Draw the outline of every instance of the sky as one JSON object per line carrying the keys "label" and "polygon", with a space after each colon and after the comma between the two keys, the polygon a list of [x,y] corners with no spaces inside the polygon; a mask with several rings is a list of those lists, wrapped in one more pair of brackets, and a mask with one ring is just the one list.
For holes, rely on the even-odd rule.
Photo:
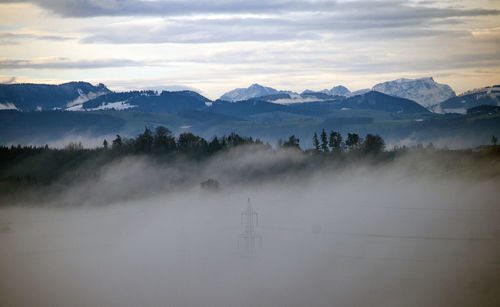
{"label": "sky", "polygon": [[372,1],[340,0],[264,0],[195,0],[191,1],[173,0],[0,0],[0,83],[60,83],[77,80],[106,84],[112,90],[192,88],[213,99],[232,89],[257,83],[283,90],[302,91],[306,89],[319,90],[341,84],[353,90],[371,87],[377,83],[400,78],[434,77],[437,82],[449,84],[458,93],[472,89],[500,83],[500,0],[446,0],[438,1],[394,0]]}

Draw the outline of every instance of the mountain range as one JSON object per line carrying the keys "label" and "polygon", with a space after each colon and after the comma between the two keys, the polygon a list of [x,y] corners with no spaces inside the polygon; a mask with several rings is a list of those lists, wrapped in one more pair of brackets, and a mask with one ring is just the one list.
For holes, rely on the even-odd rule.
{"label": "mountain range", "polygon": [[439,103],[456,96],[456,94],[449,85],[437,83],[431,76],[430,78],[410,79],[404,78],[377,84],[370,89],[364,89],[352,92],[344,86],[338,85],[330,89],[326,89],[319,91],[306,90],[299,94],[289,91],[279,91],[269,87],[265,87],[255,83],[248,88],[241,88],[233,90],[222,95],[219,99],[233,102],[266,96],[281,93],[293,93],[295,97],[309,98],[313,97],[326,100],[336,96],[350,97],[365,94],[370,91],[375,91],[396,97],[405,98],[416,102],[427,108],[434,106]]}
{"label": "mountain range", "polygon": [[[151,91],[112,92],[103,84],[93,85],[86,82],[71,82],[59,85],[33,84],[0,84],[0,109],[14,109],[24,111],[59,110],[81,111],[86,110],[90,111],[112,109],[118,110],[133,109],[139,111],[156,112],[170,112],[182,109],[200,109],[212,103],[211,100],[193,91],[165,91],[161,92]],[[448,85],[436,83],[433,78],[422,78],[420,79],[400,79],[377,84],[371,89],[366,89],[352,92],[344,86],[338,85],[332,88],[319,91],[306,90],[299,94],[293,91],[279,90],[257,84],[253,84],[247,88],[238,88],[224,94],[218,99],[222,101],[237,102],[258,98],[264,101],[282,104],[288,104],[321,101],[329,101],[344,97],[353,97],[366,94],[371,91],[375,91],[389,95],[414,101],[434,112],[443,113],[450,113],[454,112],[465,113],[467,109],[483,104],[498,105],[498,87],[490,87],[469,92],[457,97],[452,89]]]}

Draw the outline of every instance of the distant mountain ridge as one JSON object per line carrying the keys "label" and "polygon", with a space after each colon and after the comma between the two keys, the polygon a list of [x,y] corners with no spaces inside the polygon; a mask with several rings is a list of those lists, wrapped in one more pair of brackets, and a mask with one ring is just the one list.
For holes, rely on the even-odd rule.
{"label": "distant mountain ridge", "polygon": [[73,105],[84,103],[86,101],[111,92],[105,85],[101,83],[95,86],[87,82],[71,82],[58,85],[22,83],[18,84],[0,84],[0,109],[14,109],[26,111],[43,110],[64,109]]}
{"label": "distant mountain ridge", "polygon": [[336,96],[334,97],[324,94],[331,99],[310,102],[283,104],[273,103],[272,99],[279,95],[282,99],[285,94],[277,94],[259,97],[237,102],[232,102],[221,100],[217,100],[210,106],[205,109],[210,112],[219,113],[244,119],[251,115],[264,113],[277,112],[284,112],[291,113],[303,116],[324,116],[329,113],[344,110],[372,110],[402,114],[431,113],[427,109],[415,102],[407,99],[396,97],[373,91],[364,94],[351,97]]}
{"label": "distant mountain ridge", "polygon": [[473,108],[484,105],[493,106],[500,106],[500,85],[494,85],[496,86],[487,87],[470,91],[458,96],[453,97],[431,107],[432,110],[437,113],[458,113],[465,114],[467,110]]}
{"label": "distant mountain ridge", "polygon": [[347,97],[351,95],[351,91],[347,88],[345,86],[339,85],[330,89],[326,89],[316,92],[317,91],[308,90],[304,90],[301,95],[309,95],[319,93],[325,94],[331,96],[342,96]]}
{"label": "distant mountain ridge", "polygon": [[93,85],[87,82],[70,82],[58,85],[40,84],[0,84],[0,110],[38,111],[61,110],[75,111],[118,110],[132,109],[137,111],[152,112],[174,112],[185,109],[200,109],[206,106],[211,100],[195,92],[187,90],[177,91],[164,91],[160,93],[150,90],[122,92],[112,92],[103,84]]}
{"label": "distant mountain ridge", "polygon": [[290,94],[292,100],[300,98],[316,98],[322,100],[330,99],[336,96],[349,97],[366,94],[371,91],[376,91],[393,96],[412,100],[425,107],[430,107],[457,95],[449,85],[437,83],[431,76],[426,78],[412,79],[404,78],[377,84],[370,89],[363,89],[352,92],[346,87],[342,85],[335,86],[330,89],[315,91],[306,89],[300,95],[291,91],[279,91],[273,88],[262,86],[258,84],[253,84],[247,88],[237,88],[222,95],[219,99],[232,102],[241,101],[266,96],[280,94]]}
{"label": "distant mountain ridge", "polygon": [[375,91],[371,91],[367,93],[350,97],[344,97],[338,96],[331,100],[294,104],[289,105],[289,107],[295,110],[301,110],[310,114],[327,114],[335,110],[368,110],[381,111],[402,114],[406,114],[431,113],[427,109],[415,102],[407,99],[391,96]]}
{"label": "distant mountain ridge", "polygon": [[[127,110],[147,112],[162,112],[173,113],[183,110],[205,110],[215,102],[193,91],[188,90],[159,92],[151,90],[120,92],[114,92],[110,90],[103,84],[93,85],[87,82],[69,82],[59,85],[37,84],[0,84],[0,110],[38,111],[45,110],[91,111],[110,110]],[[432,78],[421,78],[419,79],[399,79],[378,84],[373,87],[373,91],[383,93],[390,96],[412,100],[432,111],[438,113],[460,113],[465,114],[468,109],[483,105],[500,106],[500,85],[471,90],[459,96],[447,85],[438,83]],[[365,89],[352,92],[344,86],[338,85],[331,88],[319,91],[306,90],[299,94],[292,91],[279,90],[254,83],[247,88],[239,88],[222,95],[220,101],[227,101],[232,103],[256,100],[285,105],[309,103],[331,106],[346,102],[343,99],[361,96],[365,99],[372,90]],[[390,112],[398,112],[395,108],[391,111],[389,106],[384,106],[379,103],[380,99],[390,100],[379,95],[371,101],[376,104],[367,109],[374,109]],[[359,109],[359,106],[346,106],[342,107]],[[431,101],[439,101],[433,105],[426,104]],[[403,112],[407,112],[409,108],[403,108]],[[441,102],[442,97],[449,97]],[[370,94],[371,98],[376,94]]]}
{"label": "distant mountain ridge", "polygon": [[[331,90],[326,89],[319,91],[305,90],[300,94],[292,91],[284,90],[277,90],[273,88],[260,85],[256,83],[246,88],[238,88],[225,93],[218,99],[224,101],[235,102],[247,100],[255,98],[268,97],[283,95],[289,95],[288,99],[296,100],[300,100],[300,98],[316,98],[321,100],[330,99],[336,96],[348,97],[352,94],[347,88],[341,85],[335,86]],[[279,99],[285,99],[283,96]]]}
{"label": "distant mountain ridge", "polygon": [[[161,112],[174,113],[181,110],[203,110],[208,108],[213,104],[211,100],[193,91],[164,91],[160,93],[150,90],[144,91],[112,92],[102,84],[94,86],[86,82],[72,82],[59,85],[27,84],[0,85],[0,109],[15,109],[23,111],[46,110],[90,111],[107,110],[130,110],[146,112]],[[240,103],[252,100],[254,105],[258,104],[261,108],[265,107],[274,110],[282,109],[279,105],[270,107],[257,101],[261,101],[276,104],[283,104],[310,103],[316,101],[325,101],[333,108],[340,104],[345,104],[348,97],[353,98],[359,96],[366,100],[370,97],[371,105],[365,105],[365,109],[374,109],[392,112],[418,112],[423,111],[413,107],[393,107],[393,103],[400,104],[405,100],[390,99],[383,95],[377,95],[368,91],[360,91],[352,93],[344,86],[336,86],[329,90],[315,92],[306,90],[300,95],[291,91],[279,91],[269,87],[254,84],[245,89],[237,89],[222,95],[227,99],[220,99],[212,109],[228,109],[228,106],[222,107],[221,101],[236,102]],[[361,105],[343,105],[342,108],[352,108],[359,109]],[[379,100],[385,101],[387,105],[380,104]],[[361,98],[349,100],[359,102]],[[244,97],[250,97],[243,100],[236,100]],[[231,112],[230,116],[238,116]],[[359,95],[352,95],[359,92]]]}
{"label": "distant mountain ridge", "polygon": [[212,102],[207,98],[195,92],[186,90],[184,91],[162,91],[160,94],[155,91],[141,91],[119,92],[113,92],[88,101],[81,105],[70,110],[75,111],[80,111],[105,110],[110,109],[121,110],[130,109],[135,111],[150,112],[164,112],[169,113],[176,112],[180,110],[197,110],[205,107]]}

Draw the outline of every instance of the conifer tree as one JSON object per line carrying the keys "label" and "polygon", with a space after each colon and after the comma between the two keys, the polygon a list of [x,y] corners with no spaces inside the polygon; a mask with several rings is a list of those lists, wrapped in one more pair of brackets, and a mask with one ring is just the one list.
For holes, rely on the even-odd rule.
{"label": "conifer tree", "polygon": [[318,138],[316,131],[313,136],[313,141],[312,139],[313,143],[314,149],[317,153],[318,152],[320,151],[320,146]]}
{"label": "conifer tree", "polygon": [[116,137],[112,142],[112,148],[115,149],[121,148],[123,144],[122,139],[120,135],[116,135]]}
{"label": "conifer tree", "polygon": [[329,152],[328,145],[327,135],[324,129],[323,129],[320,136],[321,142],[321,150],[324,152]]}
{"label": "conifer tree", "polygon": [[137,136],[135,144],[135,148],[137,152],[144,152],[146,153],[151,151],[153,143],[153,139],[154,140],[152,131],[149,128],[145,127],[144,133],[141,134]]}
{"label": "conifer tree", "polygon": [[[385,143],[383,139],[378,135],[367,134],[364,141],[362,145],[363,152],[369,154],[377,154],[383,151],[385,146]],[[423,148],[421,144],[419,145]]]}
{"label": "conifer tree", "polygon": [[361,142],[361,141],[358,134],[354,133],[348,133],[346,144],[350,151],[358,148]]}
{"label": "conifer tree", "polygon": [[294,135],[293,135],[289,137],[288,141],[284,142],[282,145],[282,147],[288,147],[293,148],[300,149],[299,142],[300,140]]}
{"label": "conifer tree", "polygon": [[338,152],[342,150],[343,146],[342,137],[342,135],[338,132],[331,131],[329,138],[329,145],[333,153],[333,151],[334,151]]}

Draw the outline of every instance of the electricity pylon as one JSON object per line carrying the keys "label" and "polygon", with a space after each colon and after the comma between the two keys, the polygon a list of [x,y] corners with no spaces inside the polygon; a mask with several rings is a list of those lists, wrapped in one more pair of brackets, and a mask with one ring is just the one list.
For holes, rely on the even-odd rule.
{"label": "electricity pylon", "polygon": [[[251,203],[250,199],[249,197],[246,209],[241,213],[241,222],[244,227],[244,232],[238,236],[238,250],[242,245],[242,251],[244,255],[249,256],[255,256],[257,249],[257,240],[262,248],[262,236],[255,233],[255,228],[259,223],[258,213],[254,210]],[[243,244],[239,243],[243,240]]]}

